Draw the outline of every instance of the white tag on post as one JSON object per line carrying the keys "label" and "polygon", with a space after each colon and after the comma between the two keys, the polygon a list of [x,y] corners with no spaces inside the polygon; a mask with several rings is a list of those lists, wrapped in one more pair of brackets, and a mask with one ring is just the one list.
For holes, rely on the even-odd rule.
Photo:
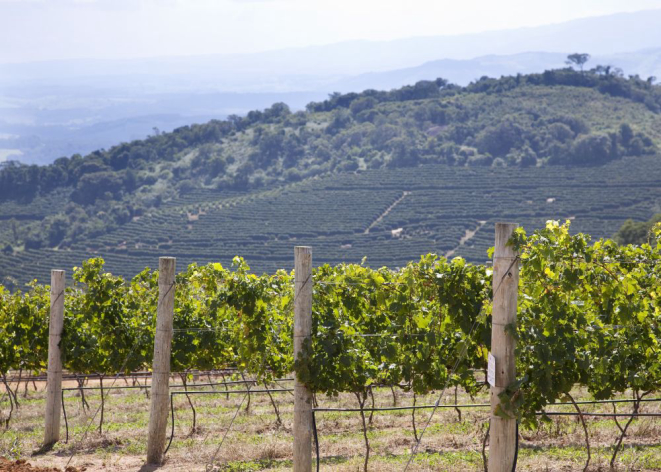
{"label": "white tag on post", "polygon": [[487,383],[491,386],[495,386],[496,380],[496,359],[490,352],[488,355]]}

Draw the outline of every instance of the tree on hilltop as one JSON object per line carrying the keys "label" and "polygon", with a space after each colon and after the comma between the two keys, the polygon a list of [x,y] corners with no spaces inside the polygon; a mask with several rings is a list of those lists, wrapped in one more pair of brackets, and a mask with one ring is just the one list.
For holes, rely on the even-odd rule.
{"label": "tree on hilltop", "polygon": [[588,62],[590,58],[590,55],[586,53],[575,53],[567,56],[566,64],[570,65],[578,65],[582,74],[583,70],[584,64]]}

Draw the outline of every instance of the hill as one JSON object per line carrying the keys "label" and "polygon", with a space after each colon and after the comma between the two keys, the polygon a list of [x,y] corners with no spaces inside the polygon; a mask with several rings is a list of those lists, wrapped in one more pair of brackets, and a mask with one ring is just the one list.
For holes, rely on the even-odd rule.
{"label": "hill", "polygon": [[[45,164],[60,156],[89,152],[125,141],[147,137],[154,128],[170,131],[184,124],[197,123],[264,108],[275,102],[285,102],[294,110],[302,109],[307,102],[321,100],[332,92],[398,88],[428,78],[441,77],[463,86],[483,76],[495,77],[532,73],[563,66],[566,55],[580,50],[593,54],[592,64],[610,64],[642,77],[661,76],[661,36],[656,26],[661,23],[661,9],[587,18],[550,25],[461,35],[403,38],[390,41],[357,41],[247,54],[176,56],[133,59],[80,59],[0,64],[0,160],[16,159],[26,163]],[[9,45],[0,52],[19,54],[14,60],[23,61],[27,56]]]}
{"label": "hill", "polygon": [[387,92],[368,91],[334,96],[323,102],[309,104],[305,112],[292,113],[281,103],[263,111],[183,128],[88,155],[59,159],[50,166],[7,165],[0,173],[0,240],[4,249],[0,259],[0,274],[22,282],[36,275],[43,279],[52,265],[71,266],[92,255],[104,255],[112,271],[129,276],[167,252],[186,261],[228,260],[236,254],[244,255],[257,271],[290,266],[292,245],[313,244],[317,262],[357,261],[366,255],[369,264],[395,266],[430,251],[482,260],[491,241],[491,223],[497,219],[514,219],[533,228],[548,218],[575,218],[574,230],[610,237],[627,218],[648,220],[658,206],[661,168],[657,152],[661,139],[661,88],[636,77],[626,79],[603,68],[584,73],[564,69],[532,75],[481,80],[462,88],[438,79]]}

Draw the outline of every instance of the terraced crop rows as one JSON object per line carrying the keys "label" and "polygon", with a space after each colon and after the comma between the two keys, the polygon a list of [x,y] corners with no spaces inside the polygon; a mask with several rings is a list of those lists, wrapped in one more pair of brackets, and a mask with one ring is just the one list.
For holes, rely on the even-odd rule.
{"label": "terraced crop rows", "polygon": [[[228,265],[234,255],[242,255],[256,271],[273,271],[278,268],[292,268],[293,245],[313,245],[315,263],[359,262],[365,256],[370,266],[399,266],[428,252],[447,253],[451,251],[472,261],[485,261],[487,248],[493,244],[493,223],[498,220],[517,221],[529,230],[541,227],[547,219],[573,219],[572,231],[591,233],[595,238],[612,236],[626,218],[647,219],[658,209],[661,202],[661,169],[659,157],[622,160],[602,167],[580,168],[545,167],[541,168],[461,168],[439,165],[393,170],[379,170],[317,178],[260,192],[240,194],[198,190],[108,234],[66,251],[38,250],[0,256],[0,276],[10,275],[23,282],[35,277],[45,281],[52,267],[69,268],[94,255],[102,255],[107,261],[108,270],[130,277],[146,266],[154,266],[159,255],[177,255],[180,269],[191,262],[219,261]],[[477,232],[460,247],[460,239],[479,228]],[[398,204],[383,213],[401,198]]]}

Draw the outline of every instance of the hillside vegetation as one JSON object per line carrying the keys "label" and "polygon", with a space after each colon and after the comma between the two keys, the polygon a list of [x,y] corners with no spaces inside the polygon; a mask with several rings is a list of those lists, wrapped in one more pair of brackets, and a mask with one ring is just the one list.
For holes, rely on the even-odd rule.
{"label": "hillside vegetation", "polygon": [[[6,164],[0,173],[0,215],[1,273],[23,280],[35,276],[19,269],[57,262],[71,266],[99,251],[108,258],[110,268],[131,276],[131,268],[153,263],[153,256],[167,252],[189,259],[230,258],[238,253],[265,269],[289,260],[292,245],[304,240],[324,249],[328,262],[373,255],[374,263],[397,264],[431,251],[465,251],[479,239],[479,230],[494,218],[511,217],[523,218],[574,217],[579,230],[610,237],[627,217],[645,220],[654,214],[661,171],[656,153],[661,142],[661,87],[637,77],[625,78],[604,67],[582,73],[567,69],[500,79],[484,78],[463,88],[438,79],[387,92],[372,91],[333,95],[323,102],[309,104],[305,112],[292,113],[284,103],[227,120],[189,126],[83,156],[64,157],[45,167]],[[484,258],[482,244],[471,257]],[[309,209],[299,218],[293,206]]]}
{"label": "hillside vegetation", "polygon": [[632,219],[627,219],[615,235],[614,239],[620,244],[635,244],[640,245],[651,242],[653,238],[653,229],[656,224],[661,222],[661,213],[657,213],[648,221],[635,221]]}

